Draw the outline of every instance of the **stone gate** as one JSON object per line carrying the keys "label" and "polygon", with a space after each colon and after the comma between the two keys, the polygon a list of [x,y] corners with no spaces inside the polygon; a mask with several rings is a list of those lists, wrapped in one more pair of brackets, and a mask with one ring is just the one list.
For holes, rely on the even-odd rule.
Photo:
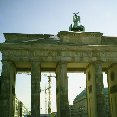
{"label": "stone gate", "polygon": [[67,71],[81,71],[86,73],[86,87],[87,91],[88,113],[88,117],[104,117],[104,108],[103,81],[103,77],[102,72],[106,72],[108,78],[109,92],[111,112],[112,117],[117,117],[117,58],[117,37],[111,37],[103,36],[103,34],[99,32],[73,32],[61,31],[57,35],[41,34],[30,34],[8,33],[4,33],[5,38],[5,42],[0,44],[0,50],[2,53],[2,68],[0,92],[0,117],[13,117],[14,105],[15,87],[16,73],[19,71],[31,71],[31,117],[40,117],[40,93],[41,71],[55,71],[56,75],[56,91],[57,113],[57,117],[69,117],[68,89],[68,84]]}

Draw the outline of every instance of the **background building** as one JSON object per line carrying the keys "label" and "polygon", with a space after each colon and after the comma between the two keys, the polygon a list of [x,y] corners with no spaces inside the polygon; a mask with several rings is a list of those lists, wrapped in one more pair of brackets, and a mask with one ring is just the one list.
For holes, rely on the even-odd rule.
{"label": "background building", "polygon": [[14,117],[28,117],[26,116],[32,114],[30,112],[25,106],[19,99],[15,97],[14,102]]}
{"label": "background building", "polygon": [[20,108],[19,101],[15,96],[14,105],[14,117],[20,117]]}
{"label": "background building", "polygon": [[20,102],[20,117],[24,117],[26,115],[30,115],[29,111],[28,110],[22,102],[20,100],[19,104]]}
{"label": "background building", "polygon": [[51,117],[57,117],[57,112],[52,112],[51,115]]}
{"label": "background building", "polygon": [[87,113],[87,102],[86,93],[86,89],[84,90],[78,95],[76,97],[73,102],[74,114],[75,117],[87,117],[88,113],[87,115],[88,111]]}
{"label": "background building", "polygon": [[[86,89],[84,90],[78,95],[76,97],[73,102],[73,104],[71,107],[70,105],[71,117],[88,117],[87,104]],[[104,108],[105,112],[105,117],[110,117],[110,112],[109,101],[108,92],[108,88],[104,88],[105,103],[105,110]]]}

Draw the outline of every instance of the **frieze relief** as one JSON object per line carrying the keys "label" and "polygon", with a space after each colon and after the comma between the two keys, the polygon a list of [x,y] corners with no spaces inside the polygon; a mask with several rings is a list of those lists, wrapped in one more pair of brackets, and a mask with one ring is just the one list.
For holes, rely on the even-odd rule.
{"label": "frieze relief", "polygon": [[20,50],[16,51],[18,50],[6,50],[8,51],[4,51],[3,54],[8,57],[12,57],[13,56],[17,57],[21,57],[25,56],[26,57],[30,56],[30,52],[28,51],[22,50],[18,51]]}
{"label": "frieze relief", "polygon": [[42,50],[44,51],[39,50],[37,51],[33,51],[33,56],[58,56],[59,54],[59,52],[57,51],[52,51]]}
{"label": "frieze relief", "polygon": [[111,58],[116,57],[117,59],[117,52],[99,52],[101,57],[110,57]]}
{"label": "frieze relief", "polygon": [[90,59],[90,61],[94,61],[93,57],[94,58],[95,56],[95,60],[101,60],[106,62],[110,61],[114,60],[112,61],[117,61],[117,52],[108,52],[92,51],[78,51],[80,52],[76,51],[56,51],[50,50],[52,51],[46,50],[31,50],[33,51],[25,50],[19,50],[21,51],[17,50],[19,51],[15,50],[6,50],[8,51],[3,51],[3,59],[12,59],[13,61],[13,58],[17,58],[18,60],[22,58],[23,59],[24,57],[26,61],[27,58],[27,60],[31,58],[31,59],[36,58],[37,58],[37,59],[41,57],[42,59],[43,57],[44,61],[46,56],[46,61],[50,56],[51,58],[51,60],[57,58],[58,58],[57,61],[60,57],[61,58],[65,57],[63,58],[69,57],[69,60],[72,61],[72,60],[75,61],[79,61],[79,60],[88,62]]}

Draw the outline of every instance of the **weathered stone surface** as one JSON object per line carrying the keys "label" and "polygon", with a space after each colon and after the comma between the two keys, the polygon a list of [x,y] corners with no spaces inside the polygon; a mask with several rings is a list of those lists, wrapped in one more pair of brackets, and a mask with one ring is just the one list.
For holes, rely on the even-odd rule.
{"label": "weathered stone surface", "polygon": [[12,43],[15,42],[15,43],[19,42],[17,43],[21,42],[25,42],[32,41],[30,42],[36,41],[42,39],[47,39],[51,37],[52,36],[54,35],[46,34],[27,34],[13,33],[4,33],[4,36],[6,40],[4,41],[8,43]]}
{"label": "weathered stone surface", "polygon": [[110,100],[110,105],[111,109],[110,107],[111,111],[111,115],[112,117],[116,117],[117,115],[117,63],[113,64],[108,68],[107,74],[108,84],[109,85],[108,88],[109,86]]}
{"label": "weathered stone surface", "polygon": [[[43,47],[42,44],[35,45],[35,44],[30,47],[29,45],[21,45],[23,46],[18,45],[14,47],[13,48],[14,44],[5,45],[4,43],[5,48],[6,49],[2,51],[3,55],[3,60],[7,60],[16,61],[17,64],[17,61],[27,61],[29,62],[33,60],[38,61],[38,60],[42,62],[47,62],[45,61],[51,62],[55,62],[63,60],[70,63],[75,62],[83,62],[81,63],[91,62],[95,60],[99,60],[104,62],[106,63],[117,62],[117,47],[115,46],[72,46],[60,45],[56,45],[56,46],[52,44],[53,45],[49,46],[47,44],[46,48],[43,44]],[[14,48],[16,49],[13,49]]]}
{"label": "weathered stone surface", "polygon": [[41,73],[41,66],[40,62],[32,62],[31,71],[31,116],[34,117],[40,117],[40,87]]}
{"label": "weathered stone surface", "polygon": [[100,45],[101,43],[101,41],[102,33],[98,32],[81,32],[83,33],[71,32],[62,31],[58,33],[58,35],[63,43],[66,43],[64,42],[69,43],[76,43],[80,45],[84,45],[82,44],[87,45],[94,45],[92,44],[96,45]]}
{"label": "weathered stone surface", "polygon": [[2,70],[2,74],[1,78],[2,76],[1,82],[2,80],[1,87],[1,94],[0,98],[1,96],[0,111],[0,117],[13,117],[14,115],[14,105],[13,101],[15,96],[15,67],[13,63],[12,62],[2,61],[3,63]]}
{"label": "weathered stone surface", "polygon": [[[115,74],[116,66],[109,70],[109,66],[113,63],[117,63],[117,37],[108,37],[104,36],[99,32],[86,32],[78,33],[74,32],[60,31],[57,36],[42,34],[29,34],[5,33],[4,35],[6,39],[5,43],[0,44],[0,50],[2,53],[2,60],[7,62],[3,63],[3,67],[1,84],[0,105],[0,112],[4,113],[0,117],[13,117],[13,102],[12,100],[15,93],[15,84],[14,86],[15,78],[15,74],[16,70],[19,71],[31,71],[31,92],[32,90],[31,97],[31,102],[32,116],[39,117],[40,113],[40,81],[41,77],[40,75],[41,71],[56,71],[57,77],[57,103],[58,117],[63,117],[61,116],[69,117],[68,100],[67,71],[86,71],[88,77],[91,76],[91,81],[87,81],[87,93],[89,97],[89,102],[88,106],[89,110],[89,117],[103,117],[103,95],[102,91],[103,87],[102,80],[102,71],[108,71],[109,79],[112,70]],[[110,82],[110,89],[112,100],[117,97],[115,91],[116,84]],[[116,117],[116,113],[112,112],[112,105],[111,108],[112,117]],[[114,105],[114,110],[116,110],[116,106]],[[92,107],[93,110],[92,113],[90,112]],[[89,63],[92,66],[88,66]],[[114,104],[114,101],[113,102],[110,104]],[[41,67],[39,66],[41,62]],[[88,73],[90,70],[90,75]],[[94,92],[91,94],[89,93]]]}
{"label": "weathered stone surface", "polygon": [[86,75],[87,73],[87,94],[88,110],[88,116],[91,117],[104,117],[104,101],[103,88],[104,88],[103,84],[102,69],[101,63],[97,61],[98,62],[91,63],[87,68]]}
{"label": "weathered stone surface", "polygon": [[57,86],[56,92],[56,96],[57,110],[57,117],[70,117],[69,109],[68,96],[68,85],[67,70],[67,64],[63,62],[59,62],[57,65],[56,74],[56,88]]}

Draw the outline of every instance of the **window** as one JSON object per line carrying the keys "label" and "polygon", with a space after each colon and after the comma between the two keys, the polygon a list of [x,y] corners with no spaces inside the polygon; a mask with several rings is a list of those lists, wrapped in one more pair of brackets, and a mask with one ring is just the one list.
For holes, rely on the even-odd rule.
{"label": "window", "polygon": [[91,78],[90,71],[88,73],[88,80],[89,82]]}
{"label": "window", "polygon": [[111,73],[111,81],[114,81],[115,77],[115,75],[113,71]]}
{"label": "window", "polygon": [[88,88],[90,94],[92,91],[92,86],[91,84]]}

